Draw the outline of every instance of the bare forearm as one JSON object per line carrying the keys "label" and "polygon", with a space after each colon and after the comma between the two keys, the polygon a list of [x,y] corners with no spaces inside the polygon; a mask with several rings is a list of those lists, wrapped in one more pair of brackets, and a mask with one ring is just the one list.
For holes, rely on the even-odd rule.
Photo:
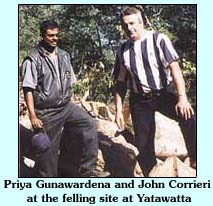
{"label": "bare forearm", "polygon": [[178,96],[181,97],[186,97],[185,82],[180,68],[178,62],[174,62],[172,63],[171,63],[169,68],[170,68],[171,73],[173,80],[177,93]]}
{"label": "bare forearm", "polygon": [[125,128],[125,124],[123,116],[123,102],[126,92],[126,84],[121,82],[117,82],[117,84],[115,88],[114,95],[115,109],[116,107],[115,121],[118,126],[119,129],[124,130]]}
{"label": "bare forearm", "polygon": [[114,92],[114,96],[115,102],[116,111],[121,111],[122,109],[122,105],[125,98],[126,93],[127,89],[126,82],[122,82],[118,81],[116,84]]}
{"label": "bare forearm", "polygon": [[174,84],[176,88],[178,97],[178,101],[175,107],[175,108],[177,115],[181,115],[186,120],[192,117],[193,114],[194,116],[194,111],[187,99],[185,88],[185,84],[182,73],[179,66],[177,62],[172,62],[174,63],[170,64],[171,76],[172,74]]}
{"label": "bare forearm", "polygon": [[121,112],[122,110],[122,99],[119,93],[117,92],[115,92],[114,96],[115,104],[116,112]]}
{"label": "bare forearm", "polygon": [[43,127],[43,123],[41,119],[40,121],[39,117],[38,119],[37,116],[35,112],[34,105],[34,101],[33,94],[32,90],[26,90],[24,91],[25,95],[25,98],[27,106],[29,111],[31,123],[34,128],[41,128]]}
{"label": "bare forearm", "polygon": [[25,94],[25,98],[28,110],[29,110],[30,118],[32,118],[36,117],[34,106],[34,102],[33,95],[32,91],[26,91]]}

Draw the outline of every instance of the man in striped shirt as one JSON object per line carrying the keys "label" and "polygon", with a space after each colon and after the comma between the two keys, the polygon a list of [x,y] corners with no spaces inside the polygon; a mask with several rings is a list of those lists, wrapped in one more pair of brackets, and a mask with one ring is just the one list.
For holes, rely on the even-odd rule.
{"label": "man in striped shirt", "polygon": [[[155,124],[154,115],[156,110],[167,116],[179,122],[180,127],[184,137],[189,156],[191,160],[191,166],[196,167],[196,137],[194,111],[187,99],[185,88],[185,83],[178,62],[179,58],[170,40],[166,35],[144,29],[143,20],[140,12],[137,8],[129,7],[122,11],[121,18],[122,27],[128,38],[126,42],[122,44],[117,53],[113,74],[116,81],[115,91],[116,123],[120,129],[124,129],[124,121],[122,111],[122,103],[128,84],[130,88],[130,107],[135,135],[136,145],[139,151],[138,160],[145,176],[147,176],[151,170],[157,163],[155,156],[154,140],[155,130]],[[174,84],[174,92],[172,89]]]}

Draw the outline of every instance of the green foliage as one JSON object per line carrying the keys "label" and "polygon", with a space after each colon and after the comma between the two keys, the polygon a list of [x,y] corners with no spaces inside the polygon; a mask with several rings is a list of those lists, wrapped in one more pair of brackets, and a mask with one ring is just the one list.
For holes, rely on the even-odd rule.
{"label": "green foliage", "polygon": [[30,50],[33,46],[35,46],[40,39],[39,26],[42,21],[48,18],[57,20],[58,11],[58,7],[57,6],[45,5],[19,5],[19,52],[20,50],[19,57],[19,63],[20,65],[26,55]]}
{"label": "green foliage", "polygon": [[89,93],[88,98],[88,99],[92,100],[96,99],[95,100],[103,102],[109,102],[112,98],[112,93],[111,89],[113,85],[113,81],[110,73],[106,73],[102,67],[103,66],[102,63],[97,65],[96,65],[92,68],[86,73],[84,78],[79,78],[79,80],[73,87],[73,89],[74,93],[80,95],[82,98],[87,92]]}
{"label": "green foliage", "polygon": [[181,62],[182,67],[183,69],[183,73],[186,85],[186,91],[192,105],[192,106],[196,107],[196,93],[197,89],[196,80],[196,65],[193,63],[183,58]]}
{"label": "green foliage", "polygon": [[[111,89],[113,82],[110,74],[114,63],[116,49],[125,38],[120,25],[119,16],[121,10],[127,6],[119,5],[19,5],[19,64],[21,64],[22,60],[33,46],[35,46],[40,39],[39,28],[40,22],[48,18],[56,20],[59,23],[61,32],[59,46],[70,53],[74,70],[79,80],[76,84],[73,89],[76,94],[80,96],[84,95],[86,91],[89,91],[89,98],[96,101],[110,102],[112,100]],[[196,90],[196,86],[195,71],[190,69],[196,68],[196,6],[192,5],[136,5],[143,13],[147,23],[148,27],[167,34],[171,38],[183,61],[184,74],[187,82],[188,92],[193,102],[195,100]]]}

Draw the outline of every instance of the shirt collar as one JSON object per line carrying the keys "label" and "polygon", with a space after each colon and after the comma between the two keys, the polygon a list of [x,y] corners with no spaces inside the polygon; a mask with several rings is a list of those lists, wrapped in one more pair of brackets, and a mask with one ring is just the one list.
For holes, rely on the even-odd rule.
{"label": "shirt collar", "polygon": [[[47,51],[44,47],[41,42],[40,42],[38,46],[39,50],[39,52],[40,52],[45,56],[50,56],[50,52]],[[56,56],[58,53],[58,49],[56,46],[55,50]]]}
{"label": "shirt collar", "polygon": [[141,35],[141,38],[135,41],[129,40],[130,42],[129,46],[130,45],[131,46],[143,41],[147,38],[147,36],[150,31],[144,29]]}

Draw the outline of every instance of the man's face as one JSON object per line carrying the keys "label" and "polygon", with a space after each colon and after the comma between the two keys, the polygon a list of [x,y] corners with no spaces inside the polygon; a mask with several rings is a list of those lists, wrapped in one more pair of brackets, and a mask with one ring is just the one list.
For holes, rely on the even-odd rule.
{"label": "man's face", "polygon": [[58,28],[54,28],[52,29],[47,29],[47,30],[43,37],[43,41],[48,44],[48,45],[52,47],[56,47],[57,46],[58,38],[59,30]]}
{"label": "man's face", "polygon": [[128,38],[129,38],[133,41],[139,40],[141,37],[141,36],[143,29],[143,22],[141,21],[140,20],[137,14],[133,14],[129,15],[123,16],[122,27],[126,34]]}

